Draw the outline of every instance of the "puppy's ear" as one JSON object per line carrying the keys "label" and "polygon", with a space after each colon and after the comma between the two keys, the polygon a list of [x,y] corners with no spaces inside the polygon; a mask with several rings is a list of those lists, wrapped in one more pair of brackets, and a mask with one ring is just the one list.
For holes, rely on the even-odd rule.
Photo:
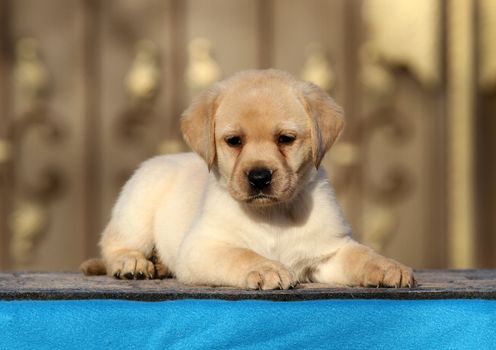
{"label": "puppy's ear", "polygon": [[307,82],[303,82],[301,89],[303,102],[311,121],[311,129],[312,155],[315,167],[318,168],[325,154],[337,139],[341,133],[344,127],[344,123],[343,110],[328,94],[315,84]]}
{"label": "puppy's ear", "polygon": [[215,120],[214,116],[217,108],[217,101],[220,90],[219,85],[215,85],[204,91],[195,99],[187,110],[182,114],[181,121],[181,129],[185,140],[193,151],[200,155],[206,162],[210,171],[214,163],[216,155],[215,138],[214,132],[215,124]]}

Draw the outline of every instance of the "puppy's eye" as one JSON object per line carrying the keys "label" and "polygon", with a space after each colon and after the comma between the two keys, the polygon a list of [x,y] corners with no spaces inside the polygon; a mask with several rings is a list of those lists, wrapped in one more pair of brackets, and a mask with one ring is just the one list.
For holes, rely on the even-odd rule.
{"label": "puppy's eye", "polygon": [[238,147],[242,145],[242,141],[240,137],[238,136],[234,136],[226,138],[226,142],[229,146],[234,147]]}
{"label": "puppy's eye", "polygon": [[278,138],[278,144],[288,145],[289,144],[293,143],[295,139],[295,137],[290,135],[280,135]]}

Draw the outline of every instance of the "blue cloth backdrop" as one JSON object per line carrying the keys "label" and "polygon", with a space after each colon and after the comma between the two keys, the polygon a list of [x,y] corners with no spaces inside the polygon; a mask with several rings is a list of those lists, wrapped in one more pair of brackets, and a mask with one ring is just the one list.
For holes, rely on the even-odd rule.
{"label": "blue cloth backdrop", "polygon": [[292,302],[195,300],[149,302],[107,300],[81,301],[0,301],[0,349],[120,349],[327,349],[496,349],[496,301],[472,300],[397,301],[391,300],[335,300]]}

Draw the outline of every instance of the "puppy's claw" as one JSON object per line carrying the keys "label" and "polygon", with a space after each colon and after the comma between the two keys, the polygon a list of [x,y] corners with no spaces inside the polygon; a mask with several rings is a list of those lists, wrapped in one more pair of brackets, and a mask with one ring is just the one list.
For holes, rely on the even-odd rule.
{"label": "puppy's claw", "polygon": [[250,289],[267,290],[282,289],[280,290],[289,289],[295,282],[294,274],[278,263],[267,261],[264,265],[256,267],[253,271],[249,272],[246,278],[245,286]]}
{"label": "puppy's claw", "polygon": [[146,278],[145,274],[141,271],[138,271],[136,275],[136,279],[141,280],[145,279]]}
{"label": "puppy's claw", "polygon": [[129,280],[134,279],[135,275],[133,274],[135,273],[129,272],[125,274],[124,273],[124,278]]}

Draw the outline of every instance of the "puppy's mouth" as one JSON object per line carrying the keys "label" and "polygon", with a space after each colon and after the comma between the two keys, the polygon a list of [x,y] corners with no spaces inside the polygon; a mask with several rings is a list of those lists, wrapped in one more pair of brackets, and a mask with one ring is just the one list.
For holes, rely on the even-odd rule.
{"label": "puppy's mouth", "polygon": [[271,195],[261,192],[260,193],[249,196],[246,200],[247,203],[260,204],[266,204],[278,202],[280,200],[275,196]]}

